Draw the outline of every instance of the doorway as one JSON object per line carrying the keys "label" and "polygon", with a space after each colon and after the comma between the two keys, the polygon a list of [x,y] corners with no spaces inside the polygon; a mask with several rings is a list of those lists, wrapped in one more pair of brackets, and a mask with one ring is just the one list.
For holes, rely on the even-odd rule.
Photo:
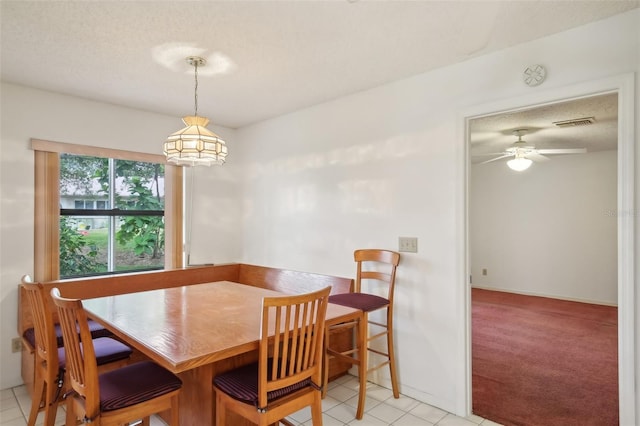
{"label": "doorway", "polygon": [[[634,226],[633,222],[634,190],[634,159],[633,155],[635,118],[633,114],[634,96],[633,75],[621,76],[533,94],[514,99],[477,106],[464,111],[463,117],[465,140],[464,154],[466,172],[463,185],[466,196],[463,223],[466,237],[460,254],[464,260],[464,272],[466,277],[470,277],[472,272],[469,237],[469,177],[471,150],[467,143],[470,136],[470,122],[481,117],[509,113],[551,105],[562,102],[611,93],[616,93],[618,97],[617,107],[619,112],[618,130],[617,177],[617,208],[612,213],[616,220],[617,236],[617,263],[618,343],[618,356],[619,402],[620,424],[632,424],[636,421],[634,379],[635,375],[634,318],[635,307],[634,296]],[[466,411],[470,414],[472,410],[471,351],[471,287],[467,278],[462,293],[466,295],[464,312],[466,325],[465,337],[467,350],[467,364],[465,384],[466,394]]]}
{"label": "doorway", "polygon": [[[472,413],[501,423],[519,424],[566,424],[566,419],[585,424],[597,417],[605,424],[618,424],[617,353],[617,220],[609,213],[617,207],[617,93],[609,93],[473,119],[469,124],[471,164],[469,178],[469,243],[472,278]],[[590,329],[588,339],[583,332]],[[582,372],[598,372],[586,376]]]}

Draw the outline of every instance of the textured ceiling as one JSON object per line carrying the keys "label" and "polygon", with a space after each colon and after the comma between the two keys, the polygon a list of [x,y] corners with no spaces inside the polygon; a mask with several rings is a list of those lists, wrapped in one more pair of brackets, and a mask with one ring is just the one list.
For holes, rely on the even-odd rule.
{"label": "textured ceiling", "polygon": [[[522,129],[522,140],[538,149],[579,148],[586,148],[588,152],[592,152],[617,149],[617,135],[618,101],[617,94],[607,94],[552,104],[530,109],[489,116],[471,120],[470,124],[471,156],[474,163],[488,160],[499,155],[489,155],[500,153],[517,141],[514,130]],[[564,127],[559,127],[553,123],[590,117],[593,124]]]}
{"label": "textured ceiling", "polygon": [[0,2],[1,30],[1,73],[5,81],[176,116],[188,115],[193,112],[193,70],[183,61],[186,56],[196,54],[209,59],[209,64],[200,70],[199,113],[212,119],[213,123],[235,128],[342,96],[595,21],[638,7],[638,1],[330,1],[225,1],[221,2],[151,1],[4,1]]}

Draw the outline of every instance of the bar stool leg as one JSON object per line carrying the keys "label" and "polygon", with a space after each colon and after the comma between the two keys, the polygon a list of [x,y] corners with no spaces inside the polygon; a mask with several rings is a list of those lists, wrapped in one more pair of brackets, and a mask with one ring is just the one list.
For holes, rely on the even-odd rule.
{"label": "bar stool leg", "polygon": [[389,360],[390,372],[393,394],[395,399],[399,399],[399,388],[398,384],[395,357],[394,345],[393,328],[392,319],[393,313],[390,305],[387,310],[387,343]]}
{"label": "bar stool leg", "polygon": [[359,349],[358,357],[359,361],[358,365],[359,385],[359,392],[358,405],[356,415],[356,419],[360,420],[363,416],[365,403],[368,368],[368,315],[365,311],[359,321],[357,341],[359,344]]}

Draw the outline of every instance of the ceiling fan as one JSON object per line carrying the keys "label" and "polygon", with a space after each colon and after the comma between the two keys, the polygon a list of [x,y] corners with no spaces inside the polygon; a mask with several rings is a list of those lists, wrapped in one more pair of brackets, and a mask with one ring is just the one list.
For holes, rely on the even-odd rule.
{"label": "ceiling fan", "polygon": [[534,145],[529,144],[522,139],[522,135],[527,132],[527,129],[516,129],[511,133],[519,139],[504,151],[499,153],[485,154],[483,155],[497,155],[499,156],[480,163],[483,164],[499,160],[510,157],[515,157],[507,162],[508,167],[516,171],[523,171],[530,167],[533,161],[541,162],[550,160],[544,154],[581,154],[587,152],[586,148],[568,148],[546,149],[536,149]]}

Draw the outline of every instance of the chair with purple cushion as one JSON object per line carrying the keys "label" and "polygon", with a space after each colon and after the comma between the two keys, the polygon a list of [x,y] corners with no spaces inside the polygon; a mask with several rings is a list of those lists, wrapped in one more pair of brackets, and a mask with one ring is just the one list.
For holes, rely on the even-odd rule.
{"label": "chair with purple cushion", "polygon": [[[389,364],[392,388],[394,397],[399,399],[399,394],[393,340],[393,299],[395,283],[396,269],[400,260],[400,254],[394,251],[378,249],[361,249],[354,252],[354,259],[357,265],[357,273],[353,293],[336,294],[329,297],[329,302],[362,310],[363,315],[361,320],[352,322],[332,325],[325,333],[325,362],[323,388],[325,393],[327,387],[329,358],[334,357],[357,366],[359,379],[359,397],[356,418],[363,418],[368,373]],[[354,329],[354,348],[346,351],[338,351],[330,346],[329,331],[345,327]],[[369,314],[382,309],[386,309],[386,322],[375,321],[369,318]],[[371,341],[386,336],[386,352],[368,345]],[[384,360],[369,368],[367,352],[372,352]],[[369,337],[369,324],[379,331]]]}
{"label": "chair with purple cushion", "polygon": [[321,391],[324,324],[329,294],[331,287],[307,294],[274,297],[263,298],[258,362],[223,373],[213,379],[216,397],[216,425],[226,425],[227,410],[230,410],[258,425],[264,426],[282,421],[287,416],[307,406],[311,407],[313,426],[322,426],[322,396]]}
{"label": "chair with purple cushion", "polygon": [[[66,355],[63,347],[58,347],[53,315],[45,298],[45,291],[42,283],[34,283],[29,276],[23,276],[22,284],[32,312],[34,324],[34,344],[35,370],[34,391],[32,397],[32,404],[28,421],[28,426],[33,426],[40,411],[45,411],[44,425],[49,426],[54,425],[58,403],[65,390],[65,379]],[[101,366],[101,372],[127,364],[132,353],[131,348],[114,339],[106,337],[101,337],[94,340],[97,365]]]}
{"label": "chair with purple cushion", "polygon": [[62,328],[67,362],[67,369],[71,390],[66,397],[67,425],[75,425],[78,419],[85,423],[95,423],[102,426],[118,426],[142,419],[142,425],[146,426],[150,424],[150,415],[171,409],[171,419],[170,426],[179,426],[178,398],[182,385],[181,380],[171,372],[150,361],[139,362],[98,375],[94,345],[88,325],[88,319],[81,300],[62,298],[58,289],[54,288],[50,293],[57,308],[60,323]]}

